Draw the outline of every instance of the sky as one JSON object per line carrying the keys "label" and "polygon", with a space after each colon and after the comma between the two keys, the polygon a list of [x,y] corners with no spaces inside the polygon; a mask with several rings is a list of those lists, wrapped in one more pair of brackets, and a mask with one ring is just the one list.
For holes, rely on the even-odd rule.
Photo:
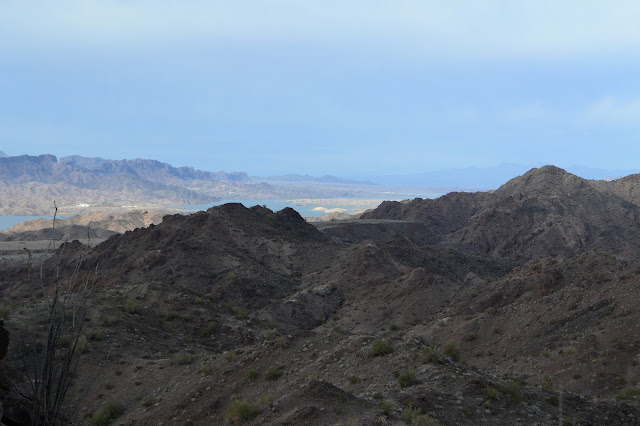
{"label": "sky", "polygon": [[351,176],[403,174],[464,167],[491,167],[502,163],[592,167],[610,169],[638,169],[640,149],[640,1],[455,0],[442,1],[378,0],[233,0],[229,1],[117,0],[59,0],[55,2],[0,0],[0,150],[10,155],[40,154],[97,156],[110,159],[152,158],[178,166],[192,166],[205,170],[245,171],[252,175],[300,174]]}

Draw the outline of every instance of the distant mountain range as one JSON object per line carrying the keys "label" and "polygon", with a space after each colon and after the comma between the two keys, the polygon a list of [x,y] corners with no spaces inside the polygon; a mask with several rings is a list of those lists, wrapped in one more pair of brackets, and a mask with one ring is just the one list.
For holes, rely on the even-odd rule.
{"label": "distant mountain range", "polygon": [[374,182],[351,179],[346,179],[330,175],[326,175],[319,177],[311,176],[307,174],[303,175],[297,174],[285,174],[287,175],[262,177],[254,177],[254,179],[259,180],[282,182],[293,182],[298,183],[302,182],[307,183],[326,183],[335,184],[376,185]]}
{"label": "distant mountain range", "polygon": [[91,206],[105,209],[127,207],[161,208],[169,206],[210,204],[220,199],[271,199],[294,198],[360,197],[372,195],[369,183],[342,180],[331,176],[318,177],[289,175],[281,178],[279,183],[250,178],[245,172],[214,172],[198,170],[191,167],[174,167],[166,163],[148,159],[114,160],[76,156],[63,157],[58,160],[55,155],[0,156],[0,215],[39,215],[52,213],[54,199],[67,213],[82,206]]}

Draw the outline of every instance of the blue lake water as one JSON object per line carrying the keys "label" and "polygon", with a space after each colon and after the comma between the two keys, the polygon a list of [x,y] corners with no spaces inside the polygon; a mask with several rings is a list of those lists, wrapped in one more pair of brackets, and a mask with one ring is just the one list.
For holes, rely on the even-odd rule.
{"label": "blue lake water", "polygon": [[[179,207],[189,210],[197,211],[198,210],[206,210],[211,207],[229,203],[240,203],[249,208],[258,205],[265,206],[273,211],[279,211],[287,207],[289,207],[295,210],[303,217],[317,217],[326,213],[323,211],[316,211],[312,210],[320,204],[305,206],[295,204],[290,200],[255,199],[240,199],[238,200],[221,200],[213,203],[200,205],[183,205]],[[336,204],[322,204],[322,207],[329,208],[338,208],[353,209],[353,206],[339,205],[340,200],[336,200]],[[383,202],[382,198],[379,202]]]}
{"label": "blue lake water", "polygon": [[[340,204],[341,200],[349,199],[353,200],[364,199],[374,199],[369,197],[359,198],[345,198],[336,199],[334,204],[331,199],[323,199],[321,203],[310,205],[297,205],[291,200],[255,199],[221,200],[213,203],[198,205],[187,205],[175,206],[192,211],[205,210],[211,207],[231,202],[240,203],[249,208],[256,205],[263,205],[274,211],[279,211],[287,207],[293,208],[303,217],[317,217],[327,213],[323,211],[313,211],[314,208],[320,206],[329,209],[337,208],[354,209],[354,206]],[[0,230],[7,229],[14,225],[27,220],[32,220],[41,218],[52,219],[54,216],[0,216]],[[420,195],[424,198],[435,198],[441,194]],[[67,217],[71,215],[57,215],[58,218]],[[383,198],[378,201],[382,202]]]}

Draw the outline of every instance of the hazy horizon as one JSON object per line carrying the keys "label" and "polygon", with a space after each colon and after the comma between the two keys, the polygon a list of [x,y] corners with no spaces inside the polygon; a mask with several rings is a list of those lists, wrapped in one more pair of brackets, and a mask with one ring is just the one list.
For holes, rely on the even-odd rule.
{"label": "hazy horizon", "polygon": [[455,168],[553,164],[564,168],[579,167],[612,170],[635,170],[640,152],[640,89],[637,85],[640,3],[629,1],[607,2],[496,1],[478,2],[297,2],[286,0],[270,2],[88,1],[63,0],[49,6],[18,2],[0,4],[0,37],[11,42],[0,45],[0,149],[10,155],[52,153],[60,157],[71,155],[116,159],[151,158],[174,165],[209,170],[244,171],[259,177],[292,173],[357,177],[422,173]]}

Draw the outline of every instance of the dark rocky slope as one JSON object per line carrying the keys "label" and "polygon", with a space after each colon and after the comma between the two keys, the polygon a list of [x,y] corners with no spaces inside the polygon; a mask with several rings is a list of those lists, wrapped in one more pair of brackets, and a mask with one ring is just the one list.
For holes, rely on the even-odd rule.
{"label": "dark rocky slope", "polygon": [[[436,244],[427,246],[416,236],[424,226],[394,225],[391,239],[380,227],[363,234],[351,227],[352,241],[321,233],[289,208],[276,213],[264,208],[228,204],[189,216],[166,216],[160,224],[113,236],[90,251],[77,242],[65,245],[43,270],[47,277],[60,264],[65,277],[83,252],[87,272],[99,268],[87,325],[87,347],[68,402],[80,406],[86,422],[107,397],[116,397],[126,410],[116,421],[127,425],[168,423],[201,424],[241,423],[240,414],[231,410],[237,398],[255,409],[246,424],[559,424],[634,424],[639,421],[638,316],[632,305],[638,296],[640,264],[611,254],[585,252],[571,259],[547,258],[524,261],[500,257],[500,251],[461,250]],[[504,189],[509,195],[481,194],[482,206],[471,193],[458,198],[475,211],[472,215],[453,205],[447,207],[454,217],[439,241],[456,235],[488,205],[517,192]],[[11,328],[17,335],[43,301],[37,297],[12,308]],[[547,216],[559,214],[542,195],[527,194],[531,202],[540,202]],[[24,273],[15,277],[23,292],[31,288]],[[514,221],[515,231],[525,235],[531,223]],[[11,364],[20,362],[16,345],[9,350]],[[563,211],[582,217],[578,202]],[[84,399],[82,389],[96,377],[96,382]],[[550,176],[549,190],[558,187],[557,177]],[[443,213],[432,222],[446,223],[449,217]],[[584,187],[585,198],[596,197]],[[388,343],[379,352],[380,338]],[[379,241],[360,239],[372,235]]]}
{"label": "dark rocky slope", "polygon": [[374,211],[362,214],[361,219],[396,219],[426,223],[434,234],[439,236],[439,242],[460,244],[494,256],[531,258],[537,256],[571,256],[588,249],[600,250],[635,258],[640,254],[640,208],[636,201],[640,198],[640,174],[611,182],[585,180],[552,166],[546,166],[539,169],[533,169],[524,175],[511,180],[494,192],[476,193],[454,193],[432,200],[417,199],[405,202],[385,202]]}

